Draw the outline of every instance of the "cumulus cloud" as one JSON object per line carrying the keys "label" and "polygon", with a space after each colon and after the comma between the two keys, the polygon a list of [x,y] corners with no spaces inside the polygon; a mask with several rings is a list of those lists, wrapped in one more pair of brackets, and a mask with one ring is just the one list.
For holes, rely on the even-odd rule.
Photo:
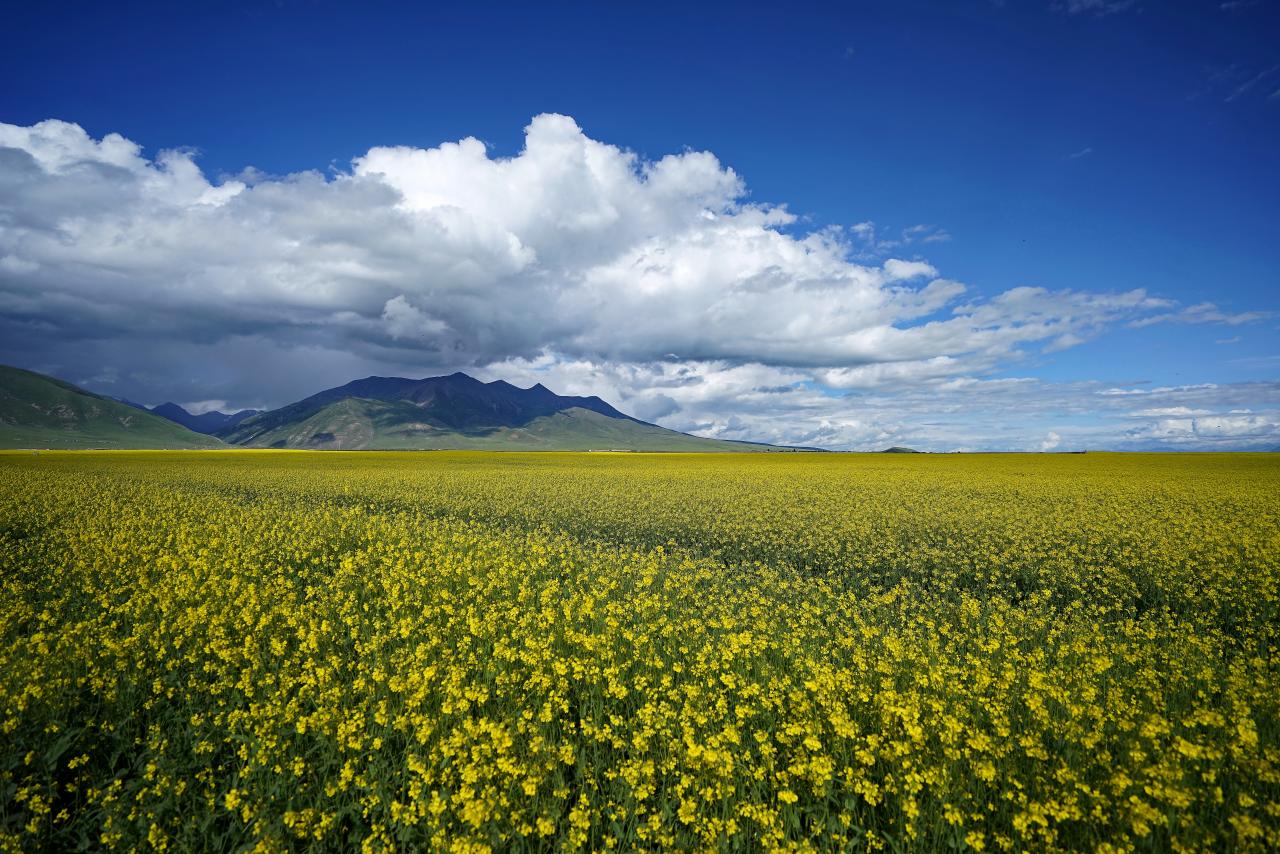
{"label": "cumulus cloud", "polygon": [[387,301],[383,307],[382,318],[388,332],[393,339],[414,339],[429,342],[437,339],[447,331],[448,327],[444,322],[431,316],[408,302],[403,294]]}
{"label": "cumulus cloud", "polygon": [[[750,201],[745,179],[708,152],[686,151],[651,160],[590,137],[570,117],[546,114],[530,121],[520,153],[500,158],[474,137],[429,147],[374,147],[339,172],[268,176],[248,166],[236,177],[216,180],[204,174],[190,149],[149,154],[119,133],[95,139],[74,123],[52,120],[29,127],[0,126],[0,360],[75,378],[111,375],[114,393],[146,399],[216,400],[230,406],[270,407],[369,373],[424,374],[462,369],[494,377],[545,376],[556,390],[601,393],[669,426],[715,435],[856,445],[898,435],[886,410],[872,419],[847,411],[844,395],[884,389],[933,389],[1009,367],[1040,352],[1075,347],[1114,325],[1160,322],[1245,323],[1261,313],[1227,314],[1208,304],[1183,308],[1138,289],[1115,293],[1021,287],[981,299],[913,251],[950,237],[944,229],[917,224],[888,237],[871,222],[806,231],[784,205]],[[784,408],[798,427],[768,426]]]}

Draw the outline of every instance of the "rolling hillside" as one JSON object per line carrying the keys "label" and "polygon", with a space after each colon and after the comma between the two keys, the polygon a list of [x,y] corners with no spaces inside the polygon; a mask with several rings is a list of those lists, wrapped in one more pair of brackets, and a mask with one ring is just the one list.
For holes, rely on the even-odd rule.
{"label": "rolling hillside", "polygon": [[162,417],[92,393],[60,380],[37,373],[0,365],[0,448],[171,448],[176,449],[225,447],[218,439],[193,432]]}

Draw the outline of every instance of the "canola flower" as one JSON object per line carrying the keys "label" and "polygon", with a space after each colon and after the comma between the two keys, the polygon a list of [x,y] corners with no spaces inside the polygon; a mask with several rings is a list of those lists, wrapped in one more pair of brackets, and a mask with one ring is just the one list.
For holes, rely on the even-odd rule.
{"label": "canola flower", "polygon": [[969,457],[124,452],[0,454],[0,849],[433,850],[1276,850],[1280,844],[1280,459],[1270,455]]}

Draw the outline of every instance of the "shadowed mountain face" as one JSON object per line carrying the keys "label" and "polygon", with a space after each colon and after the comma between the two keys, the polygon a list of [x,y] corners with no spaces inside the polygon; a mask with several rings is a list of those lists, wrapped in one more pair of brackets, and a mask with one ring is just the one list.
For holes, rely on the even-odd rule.
{"label": "shadowed mountain face", "polygon": [[194,432],[205,434],[213,434],[221,429],[228,429],[250,417],[259,414],[261,410],[243,410],[230,414],[217,411],[206,412],[198,415],[192,414],[178,404],[168,402],[152,408],[148,411],[181,425]]}
{"label": "shadowed mountain face", "polygon": [[598,397],[559,396],[540,384],[525,390],[500,380],[485,384],[463,373],[456,373],[448,376],[413,380],[397,378],[371,377],[319,393],[293,406],[310,407],[350,397],[388,401],[406,401],[417,406],[425,417],[459,431],[490,429],[499,426],[515,427],[524,425],[536,418],[576,407],[614,418],[629,418]]}
{"label": "shadowed mountain face", "polygon": [[250,442],[254,437],[309,418],[335,403],[350,399],[408,404],[414,408],[403,410],[405,416],[434,428],[465,433],[486,433],[504,427],[521,427],[538,418],[576,407],[598,413],[607,417],[632,420],[597,397],[560,397],[540,384],[523,390],[504,381],[483,383],[461,372],[449,376],[420,379],[369,377],[326,390],[276,410],[268,411],[216,431],[216,435],[238,444]]}
{"label": "shadowed mountain face", "polygon": [[0,365],[0,447],[19,448],[202,448],[225,447],[218,439],[196,433],[146,410],[95,394],[49,376]]}
{"label": "shadowed mountain face", "polygon": [[484,383],[460,372],[449,376],[420,379],[369,377],[330,389],[281,408],[265,412],[218,430],[215,434],[229,443],[261,447],[368,449],[406,449],[410,448],[566,450],[620,449],[633,450],[777,450],[770,447],[694,437],[631,418],[597,397],[558,396],[540,384],[524,390],[504,381]]}

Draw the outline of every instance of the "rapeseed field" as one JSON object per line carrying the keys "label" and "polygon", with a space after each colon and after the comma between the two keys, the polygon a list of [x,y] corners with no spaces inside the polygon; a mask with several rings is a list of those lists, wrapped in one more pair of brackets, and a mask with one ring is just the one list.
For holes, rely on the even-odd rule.
{"label": "rapeseed field", "polygon": [[1280,850],[1280,457],[1271,455],[896,456],[868,455],[638,455],[258,452],[0,454],[0,850],[123,848],[166,850],[805,850]]}

